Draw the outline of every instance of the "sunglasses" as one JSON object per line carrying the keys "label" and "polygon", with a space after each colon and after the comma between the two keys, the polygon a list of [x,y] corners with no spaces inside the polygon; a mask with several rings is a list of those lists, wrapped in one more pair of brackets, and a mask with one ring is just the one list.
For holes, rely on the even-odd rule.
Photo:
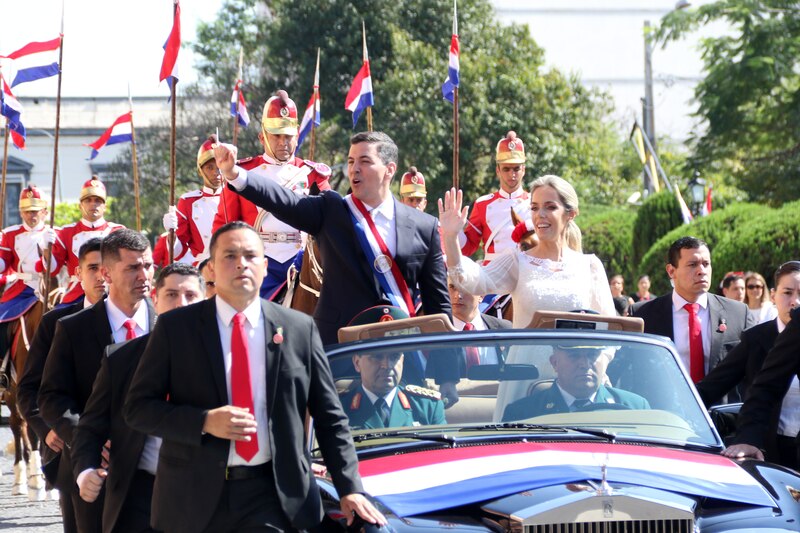
{"label": "sunglasses", "polygon": [[747,289],[754,290],[759,289],[763,289],[764,287],[763,285],[759,284],[749,284],[748,286],[747,284]]}

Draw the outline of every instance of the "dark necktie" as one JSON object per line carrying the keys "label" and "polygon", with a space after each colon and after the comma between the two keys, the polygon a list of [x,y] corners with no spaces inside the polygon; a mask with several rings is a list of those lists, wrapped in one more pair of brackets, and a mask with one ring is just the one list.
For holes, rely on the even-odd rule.
{"label": "dark necktie", "polygon": [[699,304],[695,303],[688,303],[683,307],[688,313],[689,345],[690,351],[690,376],[693,382],[696,383],[703,379],[705,375],[704,368],[704,356],[701,326],[698,316]]}
{"label": "dark necktie", "polygon": [[389,407],[384,398],[380,397],[374,402],[374,407],[381,420],[384,427],[388,427],[389,421],[390,416]]}
{"label": "dark necktie", "polygon": [[123,324],[126,329],[126,335],[125,340],[131,340],[136,338],[137,336],[135,329],[136,324],[135,320],[131,319],[127,319]]}
{"label": "dark necktie", "polygon": [[571,412],[572,411],[576,411],[592,403],[589,399],[583,398],[585,399],[578,399],[574,400],[570,407]]}
{"label": "dark necktie", "polygon": [[[235,406],[248,409],[251,414],[255,415],[250,376],[249,359],[249,351],[245,333],[245,317],[243,313],[237,313],[234,317],[232,323],[231,352],[231,386],[232,402]],[[251,441],[236,441],[235,446],[236,453],[246,461],[250,461],[258,451],[259,447],[257,435],[251,434]]]}
{"label": "dark necktie", "polygon": [[[471,346],[466,347],[466,363],[467,369],[475,365],[480,365],[480,358],[478,348],[470,345]],[[475,326],[471,323],[465,323],[463,331],[471,331],[475,330]]]}

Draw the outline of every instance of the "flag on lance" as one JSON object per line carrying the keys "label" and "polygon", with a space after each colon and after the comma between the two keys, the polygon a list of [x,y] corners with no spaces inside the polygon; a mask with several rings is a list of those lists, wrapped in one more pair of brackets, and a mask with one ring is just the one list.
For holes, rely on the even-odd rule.
{"label": "flag on lance", "polygon": [[180,7],[179,2],[175,0],[175,8],[173,22],[173,26],[167,39],[164,45],[164,55],[161,67],[159,81],[163,81],[166,79],[171,88],[173,81],[178,79],[178,66],[177,62],[181,44],[180,25]]}
{"label": "flag on lance", "polygon": [[442,86],[442,90],[443,98],[454,104],[454,90],[459,87],[460,66],[459,59],[459,45],[457,23],[457,10],[455,0],[454,1],[454,9],[453,28],[449,53],[448,74]]}
{"label": "flag on lance", "polygon": [[304,140],[311,132],[314,126],[319,127],[321,122],[319,87],[319,48],[318,50],[317,61],[316,65],[313,90],[308,104],[302,119],[299,129],[299,133],[297,146],[297,150],[299,150]]}
{"label": "flag on lance", "polygon": [[0,93],[0,115],[6,117],[11,137],[14,144],[18,149],[25,149],[26,130],[21,121],[22,106],[13,94],[1,72],[0,74],[0,82],[2,86]]}
{"label": "flag on lance", "polygon": [[132,113],[130,111],[117,118],[111,126],[96,140],[92,143],[84,145],[93,149],[89,160],[96,158],[101,148],[107,146],[124,142],[132,142]]}
{"label": "flag on lance", "polygon": [[230,114],[237,119],[239,126],[246,127],[249,125],[250,119],[247,109],[245,99],[242,90],[242,82],[240,78],[236,83],[231,98],[231,103]]}
{"label": "flag on lance", "polygon": [[42,42],[32,42],[7,55],[0,55],[1,58],[14,60],[14,66],[16,74],[11,84],[12,88],[19,84],[38,80],[57,75],[59,71],[58,52],[61,45],[61,35],[54,39]]}
{"label": "flag on lance", "polygon": [[[363,110],[374,105],[373,91],[366,41],[365,30],[362,23],[363,45],[363,62],[361,67],[354,79],[345,100],[345,108],[353,113],[353,127],[355,128],[359,117]],[[368,125],[369,130],[372,125]]]}

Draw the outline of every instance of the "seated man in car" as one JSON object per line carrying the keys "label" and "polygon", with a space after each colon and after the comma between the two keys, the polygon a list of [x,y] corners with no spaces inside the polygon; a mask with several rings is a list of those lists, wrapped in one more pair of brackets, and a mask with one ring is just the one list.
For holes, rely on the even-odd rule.
{"label": "seated man in car", "polygon": [[544,387],[537,385],[532,394],[508,405],[503,413],[503,421],[520,420],[542,415],[592,409],[591,404],[616,404],[631,409],[650,409],[649,404],[646,399],[636,394],[606,385],[606,369],[613,356],[613,348],[601,346],[569,346],[562,345],[554,347],[550,361],[557,378],[552,382],[543,383]]}
{"label": "seated man in car", "polygon": [[342,394],[340,400],[353,428],[377,428],[446,424],[444,413],[444,405],[439,392],[414,385],[399,385],[402,378],[404,354],[400,353],[380,353],[353,356],[353,364],[361,379],[361,384]]}

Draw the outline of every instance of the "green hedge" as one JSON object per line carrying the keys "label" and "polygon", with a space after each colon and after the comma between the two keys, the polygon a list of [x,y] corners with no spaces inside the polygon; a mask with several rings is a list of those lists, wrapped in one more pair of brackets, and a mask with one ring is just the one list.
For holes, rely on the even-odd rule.
{"label": "green hedge", "polygon": [[800,259],[800,200],[786,204],[777,210],[764,207],[754,216],[742,219],[733,232],[727,235],[712,251],[712,262],[714,269],[714,286],[718,285],[720,277],[730,271],[755,271],[761,273],[771,286],[773,272],[783,262]]}
{"label": "green hedge", "polygon": [[625,278],[627,288],[635,286],[633,268],[632,234],[637,212],[626,209],[616,209],[588,216],[586,218],[580,217],[576,220],[583,234],[583,247],[585,253],[594,253],[600,258],[604,265],[608,278],[619,273]]}
{"label": "green hedge", "polygon": [[633,228],[632,239],[633,264],[638,264],[656,240],[674,228],[680,226],[683,222],[678,201],[674,194],[665,190],[648,197],[639,208]]}
{"label": "green hedge", "polygon": [[[741,270],[745,267],[727,268],[723,265],[731,262],[720,262],[719,249],[727,238],[739,227],[752,224],[754,220],[762,218],[765,212],[771,212],[770,208],[754,204],[743,203],[734,205],[722,210],[714,210],[708,217],[698,217],[691,223],[687,225],[682,224],[664,235],[653,244],[641,260],[637,275],[644,274],[650,275],[652,292],[659,295],[664,294],[671,289],[665,270],[669,246],[677,239],[684,236],[693,236],[706,241],[709,245],[711,252],[713,270],[721,276],[731,270]],[[716,287],[719,281],[718,277],[714,276],[711,287]]]}

